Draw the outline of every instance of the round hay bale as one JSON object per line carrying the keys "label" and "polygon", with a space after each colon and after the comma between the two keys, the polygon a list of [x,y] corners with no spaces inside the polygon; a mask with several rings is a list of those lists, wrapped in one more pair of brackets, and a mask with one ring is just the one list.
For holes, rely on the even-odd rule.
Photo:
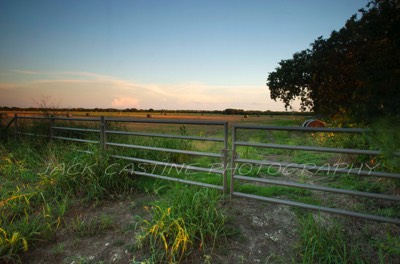
{"label": "round hay bale", "polygon": [[152,115],[151,114],[147,114],[147,118],[152,118]]}
{"label": "round hay bale", "polygon": [[90,113],[86,113],[86,116],[90,116]]}
{"label": "round hay bale", "polygon": [[244,118],[248,118],[248,115],[244,115]]}
{"label": "round hay bale", "polygon": [[309,119],[305,121],[302,125],[302,127],[326,127],[325,123],[322,121],[318,119]]}

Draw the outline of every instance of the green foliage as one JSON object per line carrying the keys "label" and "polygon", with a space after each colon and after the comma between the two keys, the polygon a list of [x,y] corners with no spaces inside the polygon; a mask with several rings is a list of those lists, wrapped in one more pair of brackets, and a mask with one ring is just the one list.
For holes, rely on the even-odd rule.
{"label": "green foliage", "polygon": [[295,98],[300,97],[302,110],[310,109],[325,116],[338,118],[343,122],[354,120],[359,122],[368,123],[381,116],[393,116],[398,118],[400,113],[399,96],[400,75],[399,71],[400,61],[396,58],[400,57],[400,36],[398,28],[400,21],[400,6],[398,0],[375,0],[368,4],[366,8],[361,10],[362,17],[358,20],[356,14],[348,20],[343,28],[338,31],[333,31],[328,39],[319,38],[312,43],[311,48],[294,54],[292,59],[282,60],[277,69],[269,74],[267,84],[271,92],[271,98],[275,100],[282,99],[287,108]]}
{"label": "green foliage", "polygon": [[[181,154],[123,148],[109,148],[106,153],[100,153],[97,146],[87,145],[92,154],[81,153],[82,144],[78,145],[62,142],[50,142],[38,139],[33,142],[22,140],[18,145],[10,143],[0,146],[0,173],[2,180],[0,199],[0,262],[18,260],[17,254],[44,241],[51,241],[55,232],[60,226],[67,225],[74,235],[83,237],[93,235],[112,228],[111,219],[107,217],[93,218],[78,216],[71,222],[66,223],[64,216],[75,199],[84,202],[106,198],[117,198],[133,189],[139,189],[154,195],[162,195],[160,201],[152,203],[148,210],[153,219],[141,221],[141,232],[137,237],[137,245],[151,255],[146,255],[148,263],[173,262],[190,258],[194,255],[203,254],[207,256],[213,252],[214,247],[229,234],[224,213],[219,205],[220,196],[218,192],[206,189],[194,189],[145,177],[135,178],[134,182],[127,173],[120,173],[124,165],[112,166],[122,161],[108,158],[107,154],[122,154],[128,156],[178,163],[191,161],[206,167],[221,161],[206,157],[193,159]],[[399,150],[399,136],[397,127],[388,120],[373,127],[373,133],[351,138],[347,134],[317,133],[308,136],[298,133],[279,131],[268,133],[257,131],[241,135],[242,139],[257,142],[308,145],[368,149],[379,149],[384,152],[376,161],[381,163],[385,170],[398,172],[399,168],[398,157],[393,153]],[[299,254],[307,261],[321,262],[340,261],[357,262],[362,256],[357,245],[346,244],[340,246],[336,241],[347,238],[339,225],[328,226],[315,220],[305,219],[300,232],[303,238]],[[282,197],[309,204],[324,205],[325,198],[311,191],[298,188],[253,184],[240,184],[237,180],[234,190],[269,197]],[[241,158],[279,160],[283,155],[289,162],[304,163],[333,162],[331,154],[261,148],[237,147]],[[119,135],[112,139],[117,142],[165,148],[207,151],[212,148],[217,153],[215,145],[181,140],[150,137],[125,137]],[[328,186],[372,192],[392,193],[390,182],[384,179],[371,180],[347,175],[329,175]],[[398,217],[400,211],[398,206],[391,206],[384,203],[375,203],[367,199],[354,200],[351,206],[380,215]],[[393,235],[385,240],[374,240],[374,254],[378,252],[383,263],[392,261],[398,254],[398,238]],[[172,169],[167,176],[195,180],[201,182],[221,185],[222,178],[206,172],[200,172],[189,175]],[[242,174],[254,177],[279,176],[286,180],[287,176],[274,167],[251,167],[246,164],[240,169]],[[177,132],[183,135],[188,135],[188,128],[180,127]],[[358,156],[356,162],[369,162],[371,157],[367,156],[364,161]],[[113,173],[105,173],[110,166]]]}
{"label": "green foliage", "polygon": [[371,133],[365,135],[366,140],[371,149],[377,149],[382,151],[382,155],[378,158],[377,162],[379,162],[384,170],[394,172],[400,172],[400,135],[399,131],[400,129],[400,125],[394,121],[390,119],[386,118],[387,119],[382,119],[373,124]]}
{"label": "green foliage", "polygon": [[127,174],[122,174],[117,177],[105,173],[105,169],[109,166],[110,162],[106,156],[100,156],[96,147],[91,148],[94,154],[90,155],[78,151],[75,145],[49,143],[45,144],[39,141],[34,142],[20,140],[18,145],[10,143],[0,147],[0,175],[2,175],[2,186],[0,194],[0,262],[18,260],[18,253],[37,243],[51,239],[53,234],[63,223],[63,217],[72,201],[78,199],[86,201],[111,197],[117,197],[131,190],[133,183]]}
{"label": "green foliage", "polygon": [[335,183],[330,184],[331,187],[334,187],[347,189],[361,191],[366,192],[370,192],[381,193],[387,190],[387,186],[380,181],[375,179],[364,179],[357,175],[340,175]]}
{"label": "green foliage", "polygon": [[78,235],[78,236],[83,237],[91,236],[102,233],[103,232],[108,229],[112,228],[113,219],[108,215],[103,214],[98,217],[86,217],[79,215],[78,214],[74,220],[70,223],[70,230]]}
{"label": "green foliage", "polygon": [[299,188],[282,186],[259,186],[254,184],[246,183],[248,184],[243,184],[237,187],[235,185],[235,190],[246,193],[260,195],[258,196],[271,197],[280,197],[285,196],[289,198],[290,199],[296,200],[300,200],[305,197],[309,197],[313,194],[312,193],[311,191]]}
{"label": "green foliage", "polygon": [[323,223],[320,221],[316,221],[312,215],[308,214],[300,219],[300,228],[299,232],[300,236],[300,243],[298,247],[298,254],[301,259],[301,263],[363,263],[362,259],[359,258],[359,250],[356,245],[352,245],[348,240],[343,232],[340,223]]}
{"label": "green foliage", "polygon": [[380,228],[373,224],[363,223],[364,228],[358,230],[357,225],[345,226],[349,224],[343,219],[337,218],[323,218],[320,216],[316,217],[309,213],[298,212],[300,226],[298,232],[300,236],[297,248],[297,254],[299,263],[397,263],[400,256],[400,240],[398,235],[399,227],[392,225],[388,225],[386,230],[382,231]]}
{"label": "green foliage", "polygon": [[[108,141],[111,142],[127,144],[139,146],[150,147],[163,148],[177,150],[193,150],[193,141],[184,139],[165,138],[159,137],[137,136],[132,136],[110,135],[108,137]],[[191,161],[191,157],[189,155],[165,151],[149,150],[144,149],[140,148],[129,148],[113,147],[109,147],[107,151],[111,154],[114,154],[126,156],[137,157],[142,159],[155,160],[173,163],[186,163]],[[185,126],[179,126],[177,133],[182,136],[188,136],[187,130]]]}
{"label": "green foliage", "polygon": [[378,255],[380,259],[380,263],[395,263],[396,260],[400,259],[400,237],[396,235],[393,235],[391,232],[387,231],[386,234],[386,239],[384,240],[378,240],[375,245],[378,249]]}
{"label": "green foliage", "polygon": [[163,199],[152,204],[150,208],[146,207],[152,216],[150,221],[142,220],[140,225],[141,231],[136,238],[138,247],[149,246],[151,254],[148,258],[157,263],[163,262],[176,263],[188,257],[195,249],[204,253],[210,250],[212,252],[218,241],[227,236],[227,230],[225,226],[226,218],[222,210],[218,205],[221,198],[217,191],[206,189],[190,188],[185,186],[181,187],[176,187],[170,190]]}
{"label": "green foliage", "polygon": [[311,59],[310,50],[306,50],[294,54],[292,59],[286,60],[282,60],[275,72],[269,73],[267,84],[271,92],[271,99],[275,100],[280,99],[284,102],[286,108],[290,107],[290,102],[300,96],[301,100],[301,110],[304,111],[309,108],[309,109],[313,109],[313,99],[310,93],[311,71]]}

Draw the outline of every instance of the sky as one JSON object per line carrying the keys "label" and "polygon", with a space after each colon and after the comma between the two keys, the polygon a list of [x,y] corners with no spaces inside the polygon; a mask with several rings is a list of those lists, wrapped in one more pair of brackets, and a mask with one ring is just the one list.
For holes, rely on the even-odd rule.
{"label": "sky", "polygon": [[[280,111],[284,110],[284,103],[271,100],[266,82],[268,73],[273,71],[281,60],[291,58],[294,53],[309,48],[310,43],[320,36],[327,38],[333,30],[338,30],[343,27],[347,19],[367,4],[368,0],[262,0],[196,0],[129,0],[0,0],[0,106],[38,107],[45,97],[48,106],[58,107],[164,109],[195,110],[222,110],[228,108]],[[299,110],[296,103],[293,110]]]}

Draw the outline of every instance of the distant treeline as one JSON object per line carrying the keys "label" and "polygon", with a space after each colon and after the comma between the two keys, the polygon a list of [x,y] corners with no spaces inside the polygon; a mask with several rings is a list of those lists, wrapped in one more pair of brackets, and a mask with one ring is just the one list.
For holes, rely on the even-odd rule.
{"label": "distant treeline", "polygon": [[264,111],[256,110],[250,110],[236,109],[230,108],[223,110],[176,110],[154,109],[153,108],[147,109],[143,109],[129,108],[125,109],[105,108],[67,108],[47,109],[35,107],[24,108],[16,107],[0,107],[0,111],[13,112],[27,111],[48,112],[151,112],[158,113],[156,112],[165,113],[181,113],[204,114],[215,114],[238,115],[296,115],[303,116],[314,115],[314,112],[304,112],[282,111],[272,111],[268,110]]}

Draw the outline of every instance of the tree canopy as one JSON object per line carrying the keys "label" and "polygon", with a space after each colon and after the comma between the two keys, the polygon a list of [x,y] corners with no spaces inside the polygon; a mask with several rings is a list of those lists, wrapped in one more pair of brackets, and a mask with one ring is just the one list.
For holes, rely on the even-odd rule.
{"label": "tree canopy", "polygon": [[384,116],[390,116],[398,118],[400,114],[400,5],[399,0],[376,0],[371,2],[363,9],[359,10],[361,17],[353,15],[339,31],[333,31],[328,39],[319,37],[311,44],[311,48],[295,53],[291,59],[281,61],[276,69],[268,75],[267,84],[270,90],[271,98],[275,100],[279,99],[284,102],[287,109],[296,98],[301,98],[301,110],[311,110],[327,117],[344,116],[352,120],[364,122],[370,122],[377,118]]}

